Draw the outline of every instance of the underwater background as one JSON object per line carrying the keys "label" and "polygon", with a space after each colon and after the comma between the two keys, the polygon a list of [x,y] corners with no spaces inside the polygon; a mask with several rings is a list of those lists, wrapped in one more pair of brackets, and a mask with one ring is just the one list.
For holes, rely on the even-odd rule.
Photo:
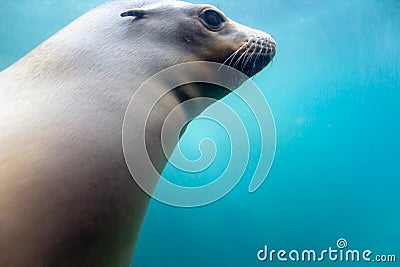
{"label": "underwater background", "polygon": [[[400,1],[394,0],[319,1],[315,0],[247,0],[243,1],[211,0],[206,2],[218,7],[230,18],[248,26],[269,32],[277,40],[277,54],[273,63],[253,79],[267,99],[275,119],[277,135],[277,148],[273,166],[264,184],[254,193],[250,194],[248,188],[255,166],[249,165],[242,180],[228,195],[216,202],[200,208],[175,208],[153,200],[148,210],[132,264],[139,267],[170,266],[212,267],[217,266],[358,266],[398,266],[400,257]],[[75,0],[0,0],[0,69],[4,69],[80,15],[104,1],[100,0],[79,1]],[[271,249],[297,250],[312,249],[319,251],[331,247],[337,249],[336,240],[346,238],[349,249],[370,250],[375,254],[396,255],[398,263],[350,263],[326,261],[321,263],[299,262],[259,261],[256,253],[267,245]],[[212,168],[191,177],[169,165],[164,172],[166,177],[208,181],[212,174],[224,168],[229,150],[226,134],[216,125],[193,121],[179,144],[189,158],[199,157],[198,141],[206,137],[212,138],[218,148],[218,154]],[[260,154],[260,140],[250,140],[251,151],[250,162]],[[229,97],[223,100],[235,110],[235,100]],[[248,128],[250,137],[253,130]],[[197,0],[192,3],[205,3]]]}

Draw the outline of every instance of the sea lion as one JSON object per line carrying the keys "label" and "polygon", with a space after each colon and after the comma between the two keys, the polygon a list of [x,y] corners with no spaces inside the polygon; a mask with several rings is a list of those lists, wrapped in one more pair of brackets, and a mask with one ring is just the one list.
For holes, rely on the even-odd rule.
{"label": "sea lion", "polygon": [[[250,76],[260,71],[271,61],[275,54],[276,43],[270,35],[241,25],[229,19],[215,7],[208,5],[198,5],[177,1],[151,1],[117,0],[102,5],[88,12],[54,35],[16,63],[0,73],[0,266],[130,266],[136,241],[150,197],[142,191],[132,178],[124,160],[121,138],[122,124],[127,106],[136,89],[148,78],[159,71],[179,63],[197,61],[212,61],[232,66]],[[200,84],[181,88],[169,96],[168,100],[156,110],[150,124],[149,131],[150,138],[159,139],[160,120],[153,118],[162,118],[179,103],[197,95],[209,95],[218,99],[229,93],[214,86]],[[160,172],[166,164],[158,143],[149,142],[151,156]],[[193,115],[198,114],[202,110],[194,110]],[[183,116],[190,111],[182,110]],[[158,177],[148,177],[156,181]]]}

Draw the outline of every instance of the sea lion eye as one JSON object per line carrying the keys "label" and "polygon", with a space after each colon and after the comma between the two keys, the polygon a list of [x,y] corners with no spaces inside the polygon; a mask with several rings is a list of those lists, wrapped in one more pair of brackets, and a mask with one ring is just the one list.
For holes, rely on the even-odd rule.
{"label": "sea lion eye", "polygon": [[200,18],[204,25],[211,30],[220,30],[224,22],[226,22],[226,21],[223,16],[214,10],[210,9],[207,9],[200,14]]}

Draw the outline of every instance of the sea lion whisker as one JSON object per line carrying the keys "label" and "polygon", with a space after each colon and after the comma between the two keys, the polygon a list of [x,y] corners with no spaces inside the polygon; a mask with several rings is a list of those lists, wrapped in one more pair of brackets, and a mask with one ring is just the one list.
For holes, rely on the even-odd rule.
{"label": "sea lion whisker", "polygon": [[245,55],[242,60],[241,67],[243,70],[245,67],[245,63],[247,60],[249,58],[251,49],[253,49],[253,43],[246,51]]}
{"label": "sea lion whisker", "polygon": [[240,51],[242,51],[250,42],[250,40],[248,41],[244,44],[235,52],[233,57],[232,57],[230,62],[229,65],[230,65],[232,64],[234,59]]}
{"label": "sea lion whisker", "polygon": [[[223,65],[231,66],[230,65],[231,62],[232,64],[233,59],[237,54],[246,44],[243,45],[229,56],[222,64]],[[230,60],[229,64],[227,64],[229,60]],[[219,71],[222,67],[222,66],[219,69]]]}
{"label": "sea lion whisker", "polygon": [[243,64],[245,60],[246,56],[248,56],[249,52],[252,48],[254,45],[253,43],[251,46],[246,49],[246,50],[241,56],[235,64],[236,67],[240,62],[241,59],[242,61],[242,69],[244,68]]}
{"label": "sea lion whisker", "polygon": [[234,68],[237,67],[237,66],[242,58],[248,53],[249,49],[251,49],[251,46],[245,50],[239,58],[238,58],[233,66]]}
{"label": "sea lion whisker", "polygon": [[265,48],[265,44],[263,43],[260,50],[258,52],[257,56],[255,60],[255,62],[258,60],[261,55],[264,48]]}
{"label": "sea lion whisker", "polygon": [[248,66],[247,65],[253,57],[257,50],[257,45],[254,50],[248,57],[244,64],[244,67]]}
{"label": "sea lion whisker", "polygon": [[[255,59],[253,63],[253,68],[255,67],[259,59],[262,54],[262,52],[265,48],[267,45],[263,42],[261,45],[260,50],[259,50]],[[264,58],[263,56],[262,61],[264,64]]]}
{"label": "sea lion whisker", "polygon": [[[245,43],[238,49],[229,56],[223,63],[223,65],[225,65],[230,66],[233,61],[233,60],[238,53],[250,42],[250,40]],[[220,70],[222,67],[222,66],[218,69]]]}
{"label": "sea lion whisker", "polygon": [[[244,56],[242,64],[244,63],[246,56],[248,57],[249,55],[250,50],[254,48],[252,47],[256,47],[256,44],[257,38],[253,37],[249,40],[248,44],[249,43],[251,42],[252,43],[244,53]],[[243,65],[241,66],[244,67]]]}

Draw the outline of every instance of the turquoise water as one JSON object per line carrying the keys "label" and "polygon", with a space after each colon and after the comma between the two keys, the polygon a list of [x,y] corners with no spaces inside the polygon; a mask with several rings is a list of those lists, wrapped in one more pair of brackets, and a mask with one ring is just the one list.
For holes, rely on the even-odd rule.
{"label": "turquoise water", "polygon": [[[274,164],[266,181],[259,190],[250,195],[247,190],[254,167],[250,166],[242,180],[227,196],[215,203],[199,208],[186,209],[171,207],[152,200],[137,247],[134,266],[313,266],[317,263],[304,263],[258,262],[256,253],[266,245],[273,249],[296,250],[336,248],[336,240],[345,237],[351,249],[370,250],[377,254],[397,254],[397,263],[370,263],[348,264],[359,266],[397,266],[400,259],[400,141],[400,100],[400,1],[311,1],[223,1],[208,1],[219,7],[229,17],[243,24],[266,31],[274,36],[278,44],[278,52],[273,64],[254,78],[268,100],[275,118],[277,130],[277,149]],[[41,1],[35,0],[13,1],[7,0],[0,3],[0,68],[6,67],[81,14],[103,1]],[[217,126],[210,125],[204,130],[202,122],[190,126],[182,144],[183,150],[194,158],[198,152],[194,139],[214,135],[220,153],[227,153],[225,136]],[[319,266],[345,266],[347,263],[326,261]],[[224,154],[216,157],[216,167],[225,165]],[[165,175],[185,175],[168,166]],[[258,140],[249,140],[255,154],[259,153]],[[229,98],[224,100],[235,107],[235,101]],[[196,177],[205,181],[210,177]]]}

